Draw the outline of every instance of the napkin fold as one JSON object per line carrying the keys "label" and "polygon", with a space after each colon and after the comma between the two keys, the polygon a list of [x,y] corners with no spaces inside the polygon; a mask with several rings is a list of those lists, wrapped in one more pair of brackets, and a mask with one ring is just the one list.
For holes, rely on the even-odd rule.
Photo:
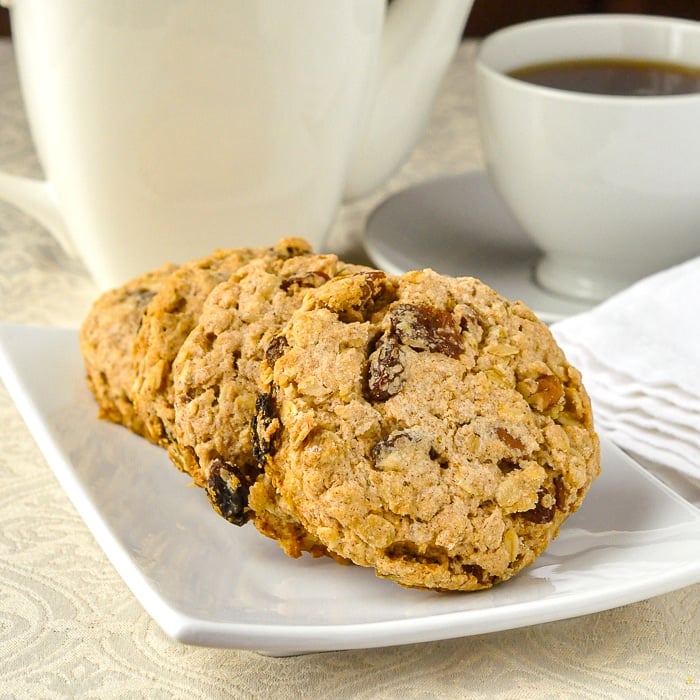
{"label": "napkin fold", "polygon": [[552,331],[571,363],[582,372],[584,384],[591,398],[597,428],[685,498],[700,508],[700,258],[696,258],[644,279],[586,312],[553,324]]}

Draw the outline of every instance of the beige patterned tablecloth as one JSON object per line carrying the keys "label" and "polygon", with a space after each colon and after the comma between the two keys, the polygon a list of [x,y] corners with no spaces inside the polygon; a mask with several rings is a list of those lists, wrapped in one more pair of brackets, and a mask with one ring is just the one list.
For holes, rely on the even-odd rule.
{"label": "beige patterned tablecloth", "polygon": [[[329,653],[277,659],[244,652],[187,646],[171,641],[147,615],[115,571],[57,483],[4,387],[0,386],[0,699],[9,698],[309,698],[600,698],[700,698],[700,585],[595,615],[474,637],[380,649]],[[67,259],[41,227],[12,208],[0,203],[0,321],[77,326],[96,292],[80,264]],[[430,177],[480,167],[481,159],[474,115],[472,68],[475,45],[464,43],[443,86],[429,130],[407,164],[381,191],[342,210],[331,234],[331,245],[347,257],[362,260],[361,234],[367,213],[391,192]],[[0,165],[19,174],[36,175],[40,172],[25,122],[10,42],[0,42]]]}

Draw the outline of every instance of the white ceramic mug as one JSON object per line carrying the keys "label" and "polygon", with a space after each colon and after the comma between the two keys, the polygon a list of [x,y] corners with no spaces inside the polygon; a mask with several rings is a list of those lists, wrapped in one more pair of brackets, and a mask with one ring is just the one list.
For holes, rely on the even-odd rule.
{"label": "white ceramic mug", "polygon": [[304,236],[319,248],[342,199],[366,193],[382,182],[407,156],[426,123],[439,82],[458,45],[472,0],[395,0],[388,8],[383,0],[2,0],[9,5],[20,81],[33,139],[47,179],[43,183],[0,172],[0,196],[33,215],[51,230],[69,252],[79,255],[101,288],[112,287],[167,260],[181,262],[220,247],[266,245],[285,235]]}
{"label": "white ceramic mug", "polygon": [[700,22],[638,15],[585,15],[533,21],[501,30],[484,39],[477,58],[477,99],[480,129],[488,170],[509,208],[544,254],[534,274],[543,287],[560,294],[599,301],[647,274],[700,254],[700,94],[658,97],[627,97],[580,93],[537,86],[508,76],[508,71],[539,63],[590,57],[647,59],[700,66]]}

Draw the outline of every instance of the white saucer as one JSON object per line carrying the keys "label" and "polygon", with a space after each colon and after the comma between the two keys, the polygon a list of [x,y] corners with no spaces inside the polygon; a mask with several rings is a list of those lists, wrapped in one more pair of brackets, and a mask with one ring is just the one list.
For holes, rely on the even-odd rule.
{"label": "white saucer", "polygon": [[520,299],[536,312],[543,321],[550,323],[590,308],[591,303],[556,296],[539,287],[533,280],[533,267],[540,253],[519,225],[514,220],[484,171],[473,171],[432,180],[404,190],[387,199],[371,215],[366,226],[365,247],[374,264],[391,273],[402,273],[409,270],[429,267],[443,274],[478,277],[507,298]]}

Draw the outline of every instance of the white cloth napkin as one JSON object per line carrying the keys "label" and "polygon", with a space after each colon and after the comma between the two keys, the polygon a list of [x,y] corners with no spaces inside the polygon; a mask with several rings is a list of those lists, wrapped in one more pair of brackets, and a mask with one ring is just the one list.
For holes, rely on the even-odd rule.
{"label": "white cloth napkin", "polygon": [[700,257],[644,279],[586,312],[554,324],[552,331],[572,364],[582,372],[585,386],[591,396],[597,428],[684,497],[700,507]]}

